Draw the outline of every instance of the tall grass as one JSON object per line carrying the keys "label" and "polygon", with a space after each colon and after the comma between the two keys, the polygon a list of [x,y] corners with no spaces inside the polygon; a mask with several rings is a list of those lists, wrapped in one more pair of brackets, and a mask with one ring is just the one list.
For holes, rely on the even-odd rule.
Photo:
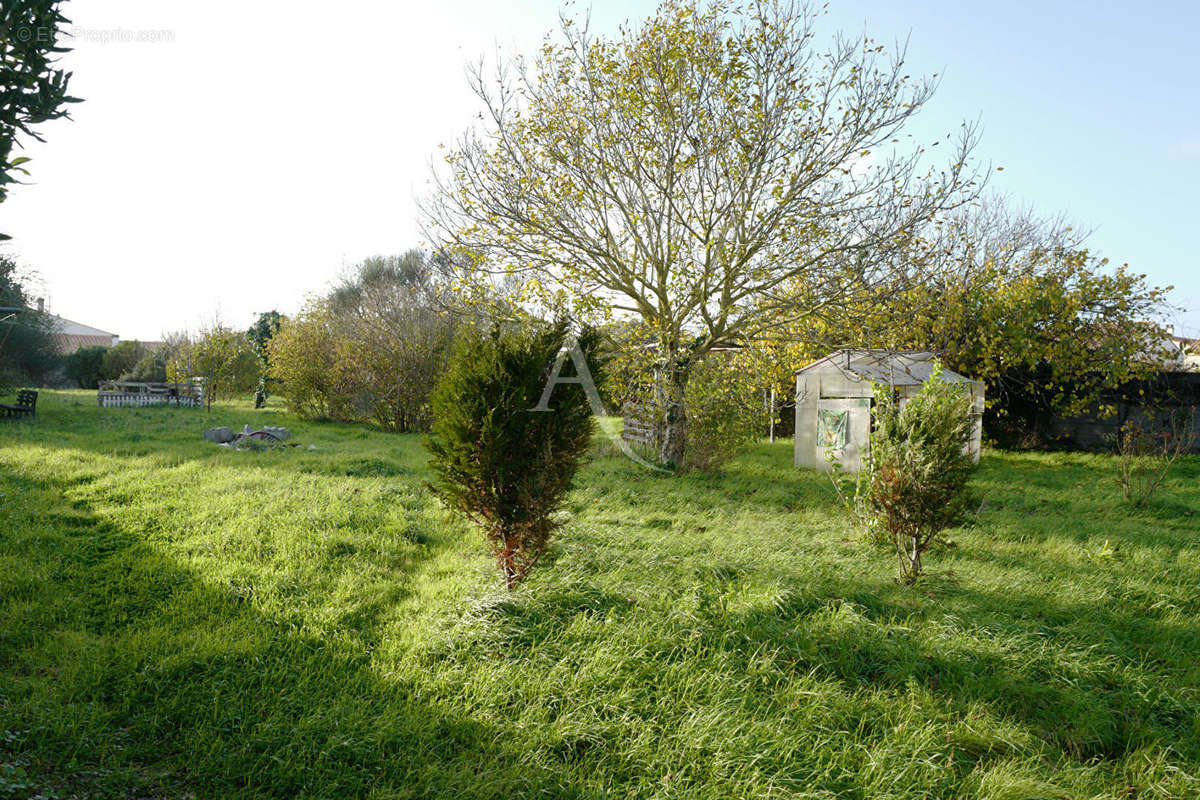
{"label": "tall grass", "polygon": [[[600,448],[569,500],[568,519],[548,564],[513,593],[503,589],[476,533],[445,514],[421,487],[428,474],[419,438],[332,424],[305,424],[274,410],[98,409],[86,393],[43,393],[37,421],[0,426],[0,797],[212,797],[1101,798],[1200,797],[1200,522],[1200,462],[1189,458],[1145,508],[1131,512],[1114,486],[1114,461],[1103,456],[986,453],[976,486],[987,499],[975,525],[952,534],[959,546],[930,553],[929,574],[915,589],[898,585],[889,552],[868,550],[841,516],[824,476],[792,469],[789,444],[763,445],[718,477],[652,473]],[[287,424],[301,447],[239,453],[201,441],[204,426]]]}

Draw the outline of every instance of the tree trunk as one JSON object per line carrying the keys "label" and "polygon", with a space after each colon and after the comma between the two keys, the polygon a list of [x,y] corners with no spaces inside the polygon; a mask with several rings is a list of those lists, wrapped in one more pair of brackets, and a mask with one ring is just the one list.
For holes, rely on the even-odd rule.
{"label": "tree trunk", "polygon": [[921,560],[922,548],[918,539],[902,535],[895,535],[895,540],[900,569],[901,579],[903,583],[910,585],[916,582],[921,572]]}
{"label": "tree trunk", "polygon": [[686,451],[686,407],[684,399],[688,376],[686,368],[677,366],[673,368],[664,369],[661,375],[658,388],[660,395],[658,406],[661,410],[659,450],[658,458],[660,462],[682,468]]}
{"label": "tree trunk", "polygon": [[773,385],[770,391],[770,397],[768,410],[769,412],[769,441],[774,444],[775,438],[775,420],[774,413],[776,409],[776,389]]}

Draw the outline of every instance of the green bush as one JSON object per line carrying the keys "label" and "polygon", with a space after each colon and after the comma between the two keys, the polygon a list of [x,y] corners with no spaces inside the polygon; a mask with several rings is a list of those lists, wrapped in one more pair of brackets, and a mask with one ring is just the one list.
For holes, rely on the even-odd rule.
{"label": "green bush", "polygon": [[923,553],[938,540],[944,530],[962,522],[973,501],[967,483],[976,466],[967,448],[972,433],[971,398],[959,385],[945,382],[939,364],[920,392],[898,410],[895,394],[889,386],[876,386],[876,428],[871,437],[867,507],[870,519],[892,539],[899,562],[900,576],[905,583],[913,583],[921,574]]}
{"label": "green bush", "polygon": [[351,392],[338,360],[338,344],[333,332],[333,318],[324,302],[310,303],[300,314],[286,320],[266,345],[268,374],[291,412],[305,419],[322,419],[333,418],[345,421],[362,421],[357,417],[348,414],[345,399]]}
{"label": "green bush", "polygon": [[130,371],[121,375],[119,380],[152,383],[160,383],[167,381],[167,364],[171,354],[168,348],[160,347],[146,353]]}
{"label": "green bush", "polygon": [[210,409],[213,402],[253,391],[261,371],[261,362],[246,334],[229,328],[218,321],[203,330],[192,340],[185,345],[180,345],[167,363],[166,372],[170,380],[182,382],[197,377],[205,378],[205,400]]}
{"label": "green bush", "polygon": [[65,376],[75,382],[83,389],[96,389],[101,378],[101,371],[108,348],[101,346],[82,347],[67,356],[63,360]]}
{"label": "green bush", "polygon": [[137,365],[148,353],[147,348],[138,341],[124,341],[106,350],[102,363],[99,375],[101,380],[118,380],[123,376],[132,372]]}
{"label": "green bush", "polygon": [[276,310],[261,312],[247,331],[247,337],[250,341],[259,360],[260,368],[260,373],[255,390],[255,409],[264,408],[272,388],[272,382],[268,374],[269,342],[278,332],[287,318]]}
{"label": "green bush", "polygon": [[0,367],[0,394],[11,387],[43,385],[47,380],[52,380],[54,371],[61,363],[54,345],[54,325],[50,316],[30,308],[33,300],[28,289],[30,278],[10,256],[0,255],[0,307],[23,309],[14,316],[0,312]]}
{"label": "green bush", "polygon": [[1129,419],[1118,431],[1115,445],[1118,467],[1117,483],[1121,486],[1124,499],[1135,507],[1142,506],[1150,500],[1180,458],[1194,451],[1197,440],[1197,409],[1193,407],[1186,410],[1182,408],[1159,412],[1156,418]]}
{"label": "green bush", "polygon": [[445,312],[437,295],[432,267],[418,250],[400,256],[367,258],[326,296],[311,300],[298,316],[283,321],[265,345],[268,377],[291,411],[307,418],[328,418],[351,422],[373,422],[384,430],[394,432],[427,432],[430,428],[429,396],[445,368],[456,326],[454,317]]}
{"label": "green bush", "polygon": [[762,432],[768,420],[761,393],[748,381],[737,357],[723,352],[710,354],[694,368],[685,390],[685,405],[687,413],[685,468],[715,473],[729,460],[748,448]]}
{"label": "green bush", "polygon": [[[533,323],[521,329],[466,330],[456,341],[450,365],[432,394],[433,436],[427,441],[438,482],[431,488],[446,504],[483,528],[490,550],[496,558],[509,589],[522,580],[539,560],[559,523],[551,518],[559,510],[588,446],[594,423],[584,391],[578,384],[556,386],[546,411],[533,410],[539,403],[557,355],[567,342],[567,326],[562,323]],[[580,347],[591,364],[599,337],[587,329],[578,337]]]}

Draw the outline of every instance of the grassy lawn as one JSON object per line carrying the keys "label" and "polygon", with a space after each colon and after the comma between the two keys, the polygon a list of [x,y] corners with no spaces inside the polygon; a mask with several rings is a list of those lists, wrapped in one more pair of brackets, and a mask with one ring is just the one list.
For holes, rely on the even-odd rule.
{"label": "grassy lawn", "polygon": [[[93,392],[42,392],[36,421],[0,425],[0,797],[571,798],[1200,798],[1200,481],[1200,459],[1185,462],[1149,508],[1133,512],[1120,502],[1111,459],[1102,456],[987,453],[977,483],[987,500],[976,526],[956,533],[957,546],[930,555],[931,576],[914,589],[899,586],[889,554],[865,546],[843,520],[823,477],[791,468],[790,442],[762,446],[719,477],[661,477],[602,451],[583,472],[553,557],[518,591],[506,593],[475,532],[445,515],[421,486],[428,475],[420,437],[383,435],[357,426],[300,423],[278,410],[97,409]],[[287,424],[302,447],[275,452],[235,452],[200,440],[203,427]]]}

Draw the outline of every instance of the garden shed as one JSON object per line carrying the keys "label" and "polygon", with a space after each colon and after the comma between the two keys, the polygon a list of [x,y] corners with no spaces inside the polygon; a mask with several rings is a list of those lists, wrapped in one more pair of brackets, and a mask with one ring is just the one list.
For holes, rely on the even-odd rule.
{"label": "garden shed", "polygon": [[[916,394],[935,369],[935,354],[928,352],[902,352],[887,350],[844,349],[835,352],[796,371],[794,462],[797,467],[828,468],[827,453],[832,453],[834,461],[850,472],[858,472],[869,454],[874,384],[890,385],[897,394],[901,409],[908,398]],[[980,453],[984,404],[984,384],[943,368],[945,381],[963,384],[963,390],[971,393],[972,402],[973,433],[968,448],[977,461]]]}

